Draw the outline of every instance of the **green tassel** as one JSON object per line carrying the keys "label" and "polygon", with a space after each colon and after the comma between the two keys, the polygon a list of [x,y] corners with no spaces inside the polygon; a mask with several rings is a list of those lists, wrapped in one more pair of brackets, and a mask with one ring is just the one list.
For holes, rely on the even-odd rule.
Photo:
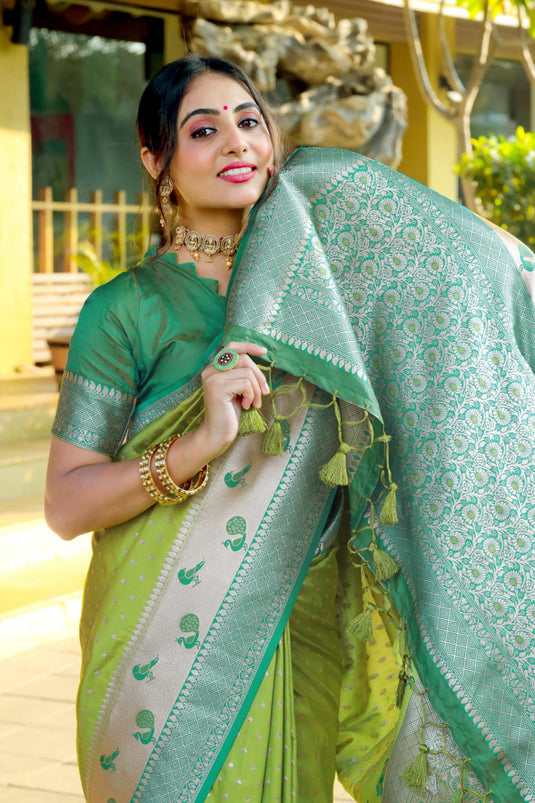
{"label": "green tassel", "polygon": [[239,435],[245,435],[265,432],[267,428],[267,423],[265,419],[258,409],[252,405],[247,409],[242,409],[240,417],[238,432]]}
{"label": "green tassel", "polygon": [[347,471],[347,461],[346,456],[351,448],[348,444],[341,442],[337,451],[327,463],[321,467],[319,474],[321,481],[329,487],[334,487],[340,485],[348,485],[349,481]]}
{"label": "green tassel", "polygon": [[379,523],[385,525],[398,524],[398,519],[396,507],[396,492],[398,487],[396,483],[392,482],[381,510],[379,517]]}
{"label": "green tassel", "polygon": [[380,549],[373,543],[371,547],[374,560],[374,574],[378,581],[386,581],[396,575],[399,570],[399,567],[392,557],[385,551]]}
{"label": "green tassel", "polygon": [[371,607],[367,607],[364,611],[360,613],[352,623],[348,626],[347,631],[359,640],[364,642],[372,640],[373,636],[372,609]]}
{"label": "green tassel", "polygon": [[264,436],[262,447],[264,454],[269,455],[282,455],[284,451],[284,444],[281,423],[282,417],[276,416],[274,421]]}
{"label": "green tassel", "polygon": [[415,791],[422,793],[426,791],[426,783],[428,779],[429,773],[428,761],[427,757],[428,749],[426,746],[421,746],[419,753],[409,764],[402,776],[405,781],[408,788]]}

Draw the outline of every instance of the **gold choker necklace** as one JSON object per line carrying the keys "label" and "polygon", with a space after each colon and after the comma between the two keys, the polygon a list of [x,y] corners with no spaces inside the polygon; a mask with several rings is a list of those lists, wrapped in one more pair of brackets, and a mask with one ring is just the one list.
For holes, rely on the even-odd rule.
{"label": "gold choker necklace", "polygon": [[233,267],[233,259],[238,247],[240,239],[240,234],[236,235],[229,235],[222,237],[218,237],[214,235],[205,235],[193,230],[189,230],[183,226],[177,226],[175,233],[175,238],[174,245],[176,252],[184,245],[192,255],[195,261],[199,260],[201,251],[205,254],[208,262],[212,262],[216,254],[221,253],[226,256],[226,267],[228,271]]}

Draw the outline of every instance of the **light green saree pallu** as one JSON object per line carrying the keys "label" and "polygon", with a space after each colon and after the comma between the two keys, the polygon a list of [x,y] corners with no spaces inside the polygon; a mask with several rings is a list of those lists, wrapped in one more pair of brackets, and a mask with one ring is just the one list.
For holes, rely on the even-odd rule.
{"label": "light green saree pallu", "polygon": [[[243,435],[213,466],[209,487],[186,505],[151,509],[137,519],[95,536],[95,552],[86,588],[82,626],[84,661],[79,700],[80,761],[87,799],[107,803],[221,800],[265,802],[309,799],[297,791],[294,764],[269,766],[270,745],[265,743],[265,784],[253,799],[240,791],[243,778],[234,776],[235,756],[246,751],[267,682],[271,705],[281,692],[273,678],[290,674],[282,643],[288,639],[287,621],[308,570],[303,594],[313,587],[316,554],[337,532],[351,532],[349,552],[341,542],[337,552],[370,565],[360,573],[364,592],[346,571],[344,558],[334,579],[341,591],[338,641],[346,642],[346,621],[358,643],[341,647],[341,685],[337,769],[358,800],[398,803],[483,800],[505,803],[535,800],[535,480],[533,466],[535,442],[535,315],[521,272],[534,269],[530,251],[507,242],[474,215],[390,169],[351,152],[304,148],[289,160],[272,195],[254,210],[228,295],[225,339],[249,339],[267,346],[273,379],[268,434]],[[119,458],[140,454],[148,444],[195,424],[201,400],[195,394],[130,437]],[[391,635],[400,666],[375,690],[377,672],[364,669],[387,645]],[[329,519],[337,480],[348,484],[349,524]],[[279,733],[290,755],[295,748],[290,712],[284,712]],[[401,719],[391,710],[400,672]],[[276,701],[264,725],[278,726]],[[264,437],[277,446],[269,457],[261,451]],[[379,718],[374,695],[389,699]]]}

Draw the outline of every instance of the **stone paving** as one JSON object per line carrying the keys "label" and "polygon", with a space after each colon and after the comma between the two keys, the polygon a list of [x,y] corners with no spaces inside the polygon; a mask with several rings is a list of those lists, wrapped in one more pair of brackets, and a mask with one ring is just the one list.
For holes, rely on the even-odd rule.
{"label": "stone paving", "polygon": [[[79,649],[76,635],[72,633],[69,637],[36,647],[0,661],[0,800],[4,803],[80,803],[84,801],[77,770],[75,750],[75,720],[74,705],[80,666]],[[333,803],[344,803],[354,800],[336,783]]]}
{"label": "stone paving", "polygon": [[0,797],[3,803],[84,803],[76,764],[74,703],[80,668],[79,650],[76,637],[72,636],[18,654],[0,661]]}

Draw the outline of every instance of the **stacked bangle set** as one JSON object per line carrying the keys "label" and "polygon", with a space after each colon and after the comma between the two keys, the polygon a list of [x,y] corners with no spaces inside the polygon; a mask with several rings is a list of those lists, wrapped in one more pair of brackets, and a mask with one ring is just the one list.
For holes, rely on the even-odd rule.
{"label": "stacked bangle set", "polygon": [[[199,492],[207,484],[209,473],[209,468],[208,464],[201,468],[196,477],[186,480],[183,485],[177,485],[170,475],[167,464],[167,459],[169,448],[181,435],[175,434],[166,440],[147,449],[140,458],[139,469],[140,476],[144,489],[153,501],[162,505],[176,504]],[[228,371],[238,366],[240,358],[239,354],[235,349],[226,348],[217,353],[212,363],[218,371]],[[154,465],[160,485],[166,492],[161,491],[156,484],[152,472],[152,462],[154,456]]]}
{"label": "stacked bangle set", "polygon": [[[163,505],[177,504],[200,491],[207,483],[209,475],[209,466],[205,465],[197,474],[196,477],[186,480],[183,485],[177,485],[172,478],[167,467],[167,459],[169,448],[180,436],[174,435],[161,443],[157,444],[146,449],[140,459],[139,467],[140,477],[145,490],[154,502]],[[165,493],[159,490],[152,475],[151,464],[154,456],[154,465],[160,485],[165,489]]]}

